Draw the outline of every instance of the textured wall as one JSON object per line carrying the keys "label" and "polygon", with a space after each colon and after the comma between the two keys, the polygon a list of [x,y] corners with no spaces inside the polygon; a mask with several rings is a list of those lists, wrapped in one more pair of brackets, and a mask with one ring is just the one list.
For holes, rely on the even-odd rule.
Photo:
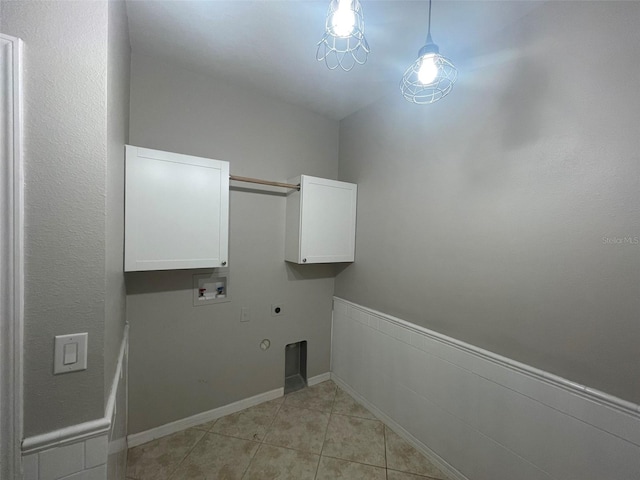
{"label": "textured wall", "polygon": [[[626,2],[550,2],[485,44],[476,46],[472,57],[460,60],[460,80],[451,95],[435,105],[418,107],[407,103],[397,94],[341,121],[339,179],[359,183],[356,263],[336,278],[336,295],[635,402],[640,401],[640,297],[637,292],[640,280],[640,138],[637,133],[640,103],[637,87],[640,70],[638,59],[640,3]],[[628,236],[634,244],[614,243]]]}
{"label": "textured wall", "polygon": [[[24,434],[28,436],[102,417],[104,398],[105,234],[105,194],[106,130],[107,2],[41,2],[2,2],[1,32],[24,39],[24,110],[25,212],[25,268],[26,272],[25,297]],[[88,332],[88,370],[53,376],[53,335]]]}
{"label": "textured wall", "polygon": [[[127,316],[131,326],[129,433],[135,433],[283,386],[284,382],[284,348],[287,343],[308,339],[308,375],[313,376],[329,371],[330,332],[334,271],[332,266],[289,266],[284,263],[285,198],[281,189],[255,189],[246,184],[240,184],[230,192],[230,303],[192,307],[192,275],[198,271],[176,271],[127,274]],[[175,64],[167,64],[134,54],[132,63],[130,143],[134,145],[230,161],[231,174],[279,180],[304,173],[334,179],[337,174],[338,123],[256,92],[238,88],[210,77],[185,71]],[[272,318],[269,306],[274,303],[285,304],[285,315]],[[251,308],[251,322],[240,323],[240,307]],[[271,349],[265,352],[259,349],[262,338],[271,339]]]}
{"label": "textured wall", "polygon": [[126,316],[126,298],[123,269],[124,247],[124,146],[128,140],[129,116],[129,94],[130,48],[125,4],[123,0],[109,1],[107,100],[107,139],[108,155],[107,159],[106,240],[105,366],[105,395],[108,396],[116,367]]}

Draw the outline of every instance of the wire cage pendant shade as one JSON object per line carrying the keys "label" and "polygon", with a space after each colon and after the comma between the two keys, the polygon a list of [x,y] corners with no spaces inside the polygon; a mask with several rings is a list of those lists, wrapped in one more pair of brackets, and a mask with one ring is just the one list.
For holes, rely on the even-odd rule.
{"label": "wire cage pendant shade", "polygon": [[364,34],[365,24],[360,0],[331,0],[326,18],[325,33],[317,46],[316,59],[324,62],[331,71],[340,68],[345,71],[349,71],[357,65],[361,65],[366,62],[370,49]]}
{"label": "wire cage pendant shade", "polygon": [[426,43],[420,50],[417,58],[404,73],[400,83],[400,89],[405,99],[415,104],[431,104],[445,97],[450,93],[457,78],[457,69],[450,60],[440,54],[438,46],[432,41],[430,30],[431,18],[431,0],[429,0],[429,25]]}

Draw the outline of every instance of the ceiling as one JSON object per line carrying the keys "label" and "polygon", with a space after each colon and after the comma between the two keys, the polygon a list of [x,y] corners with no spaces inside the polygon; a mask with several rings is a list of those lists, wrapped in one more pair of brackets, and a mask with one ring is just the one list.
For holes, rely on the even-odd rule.
{"label": "ceiling", "polygon": [[[341,119],[394,91],[399,95],[398,83],[404,71],[415,58],[426,37],[428,10],[428,1],[362,0],[366,28],[365,34],[371,49],[367,63],[348,72],[328,70],[324,64],[315,60],[316,45],[322,36],[329,0],[244,0],[172,1],[150,0],[127,0],[131,45],[134,53],[162,58],[176,63],[185,68],[263,91],[268,95],[307,108],[334,119]],[[481,40],[502,29],[541,5],[541,1],[470,1],[434,0],[432,15],[432,36],[443,54],[451,59],[459,68],[461,79],[464,75],[464,66],[473,56],[474,48]]]}

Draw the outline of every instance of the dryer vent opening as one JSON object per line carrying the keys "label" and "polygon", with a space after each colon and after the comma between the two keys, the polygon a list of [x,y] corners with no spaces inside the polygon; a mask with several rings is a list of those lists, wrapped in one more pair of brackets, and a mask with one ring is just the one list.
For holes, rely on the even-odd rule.
{"label": "dryer vent opening", "polygon": [[285,382],[284,393],[287,394],[301,389],[307,386],[307,341],[300,341],[300,342],[289,344],[285,346]]}

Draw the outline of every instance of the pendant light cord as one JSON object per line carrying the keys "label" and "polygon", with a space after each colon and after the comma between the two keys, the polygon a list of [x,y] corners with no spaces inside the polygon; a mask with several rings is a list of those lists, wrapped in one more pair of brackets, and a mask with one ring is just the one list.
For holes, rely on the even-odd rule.
{"label": "pendant light cord", "polygon": [[428,20],[428,33],[426,43],[429,44],[433,43],[430,32],[431,24],[431,14],[432,0],[429,0]]}

